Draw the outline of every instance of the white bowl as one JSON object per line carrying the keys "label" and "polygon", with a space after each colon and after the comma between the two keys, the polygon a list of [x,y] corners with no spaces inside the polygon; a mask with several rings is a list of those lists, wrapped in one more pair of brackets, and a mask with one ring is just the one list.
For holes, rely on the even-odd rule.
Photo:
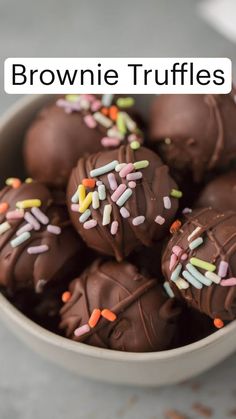
{"label": "white bowl", "polygon": [[[82,343],[77,343],[56,335],[44,329],[33,322],[21,313],[0,294],[0,317],[16,335],[36,352],[58,364],[82,376],[113,383],[128,384],[140,386],[157,386],[176,383],[190,378],[206,370],[220,362],[236,350],[236,321],[204,339],[184,347],[168,351],[148,353],[128,353],[92,347]],[[51,99],[49,96],[30,96],[22,99],[3,116],[0,121],[0,155],[1,181],[11,175],[22,175],[23,171],[20,155],[23,134],[32,117],[40,107]]]}

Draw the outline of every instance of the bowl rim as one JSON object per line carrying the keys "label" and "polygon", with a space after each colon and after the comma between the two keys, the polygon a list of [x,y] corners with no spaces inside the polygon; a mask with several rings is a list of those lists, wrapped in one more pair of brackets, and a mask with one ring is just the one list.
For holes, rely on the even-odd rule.
{"label": "bowl rim", "polygon": [[[0,312],[2,311],[5,317],[11,320],[13,324],[22,329],[29,334],[34,335],[37,339],[41,339],[46,343],[54,346],[58,346],[69,351],[88,356],[92,358],[97,358],[105,360],[128,362],[135,362],[140,361],[145,362],[158,361],[166,361],[172,358],[177,358],[189,353],[199,351],[224,339],[226,335],[236,331],[236,319],[221,329],[198,341],[190,344],[173,349],[154,352],[145,352],[139,353],[118,351],[104,348],[94,347],[80,342],[76,342],[52,332],[44,328],[30,319],[21,312],[11,303],[7,299],[1,292],[0,294]],[[0,135],[6,125],[10,122],[12,118],[16,117],[18,112],[23,111],[32,104],[40,101],[44,97],[52,98],[52,95],[26,95],[19,99],[4,112],[0,119]]]}

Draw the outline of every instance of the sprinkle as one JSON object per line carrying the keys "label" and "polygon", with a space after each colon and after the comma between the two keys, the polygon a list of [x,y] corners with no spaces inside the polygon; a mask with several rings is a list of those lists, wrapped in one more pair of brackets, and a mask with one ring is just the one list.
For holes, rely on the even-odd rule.
{"label": "sprinkle", "polygon": [[47,282],[47,281],[43,279],[39,279],[41,280],[38,280],[35,286],[35,291],[37,294],[42,293],[45,286]]}
{"label": "sprinkle", "polygon": [[71,292],[67,291],[65,291],[62,295],[62,296],[61,298],[63,303],[65,303],[69,302],[69,299],[70,301],[72,295]]}
{"label": "sprinkle", "polygon": [[26,220],[33,228],[33,229],[37,231],[40,230],[40,226],[41,227],[39,223],[31,213],[27,212],[24,215],[25,222]]}
{"label": "sprinkle", "polygon": [[168,138],[165,138],[164,142],[166,142],[164,143],[168,145],[171,144],[171,142],[172,142],[170,138],[166,137]]}
{"label": "sprinkle", "polygon": [[96,186],[102,185],[103,183],[103,182],[98,180],[97,182],[96,180]]}
{"label": "sprinkle", "polygon": [[121,207],[123,208],[120,208],[120,213],[123,218],[127,218],[130,217],[130,213],[125,207]]}
{"label": "sprinkle", "polygon": [[181,260],[187,260],[188,256],[188,254],[187,253],[183,253],[181,256]]}
{"label": "sprinkle", "polygon": [[216,266],[203,260],[194,257],[190,259],[190,263],[195,266],[211,272],[215,271],[216,267]]}
{"label": "sprinkle", "polygon": [[48,225],[47,227],[47,231],[51,233],[52,234],[58,235],[61,234],[61,228],[59,226],[53,225]]}
{"label": "sprinkle", "polygon": [[71,94],[69,94],[65,96],[66,101],[71,102],[77,102],[79,99],[79,95]]}
{"label": "sprinkle", "polygon": [[79,212],[79,204],[71,204],[71,210],[74,212]]}
{"label": "sprinkle", "polygon": [[10,178],[6,179],[6,182],[5,182],[7,186],[10,186],[15,189],[19,188],[21,186],[21,182],[20,179],[16,178]]}
{"label": "sprinkle", "polygon": [[124,135],[118,131],[119,130],[115,127],[110,128],[107,132],[107,136],[113,138],[119,139],[121,142],[124,138]]}
{"label": "sprinkle", "polygon": [[27,250],[28,254],[39,254],[47,252],[49,250],[49,246],[47,245],[41,245],[37,246],[33,246],[28,248]]}
{"label": "sprinkle", "polygon": [[132,181],[128,182],[128,184],[129,188],[134,189],[136,187],[136,183],[137,182]]}
{"label": "sprinkle", "polygon": [[117,172],[120,172],[126,165],[126,163],[118,163],[115,168],[116,173]]}
{"label": "sprinkle", "polygon": [[199,232],[202,230],[200,229],[202,228],[198,227],[188,236],[187,240],[190,241],[191,241],[194,236]]}
{"label": "sprinkle", "polygon": [[134,163],[133,164],[135,170],[138,170],[146,168],[149,166],[149,161],[145,160],[141,160],[143,161],[138,161]]}
{"label": "sprinkle", "polygon": [[29,232],[33,230],[33,226],[31,224],[27,223],[16,231],[16,236],[20,236],[22,234],[26,232]]}
{"label": "sprinkle", "polygon": [[181,255],[180,254],[183,250],[180,246],[176,245],[174,247],[173,245],[172,252],[177,256]]}
{"label": "sprinkle", "polygon": [[92,219],[88,221],[86,221],[83,225],[83,226],[85,229],[89,229],[93,228],[97,226],[97,221],[93,219]]}
{"label": "sprinkle", "polygon": [[87,209],[79,218],[80,223],[85,223],[83,222],[87,221],[91,214],[91,213],[90,209]]}
{"label": "sprinkle", "polygon": [[91,129],[96,127],[97,126],[97,122],[95,120],[92,115],[89,114],[85,116],[84,119],[85,124],[90,128],[91,128]]}
{"label": "sprinkle", "polygon": [[199,237],[193,241],[189,244],[189,248],[192,250],[196,249],[198,247],[203,243],[203,238],[201,237]]}
{"label": "sprinkle", "polygon": [[22,219],[24,216],[24,210],[23,210],[15,209],[17,210],[9,211],[6,215],[6,219],[9,220],[15,220]]}
{"label": "sprinkle", "polygon": [[11,225],[6,221],[7,222],[2,222],[4,223],[0,224],[0,235],[1,235],[3,234],[11,228]]}
{"label": "sprinkle", "polygon": [[106,128],[110,128],[112,126],[112,122],[111,119],[110,119],[104,115],[100,112],[95,112],[94,115],[93,114],[95,120],[99,123]]}
{"label": "sprinkle", "polygon": [[214,321],[214,326],[218,329],[223,328],[224,326],[224,322],[219,318],[215,318]]}
{"label": "sprinkle", "polygon": [[117,127],[120,133],[121,132],[122,134],[126,134],[127,130],[125,120],[125,116],[124,112],[118,112],[117,116],[117,120],[116,121]]}
{"label": "sprinkle", "polygon": [[170,258],[169,269],[171,272],[172,270],[175,265],[177,261],[177,258],[176,254],[172,254]]}
{"label": "sprinkle", "polygon": [[90,176],[93,177],[97,177],[105,174],[114,170],[115,168],[119,163],[117,160],[115,160],[103,166],[93,170],[90,172]]}
{"label": "sprinkle", "polygon": [[135,227],[136,226],[143,224],[145,220],[145,217],[143,216],[139,216],[135,217],[132,221],[132,223]]}
{"label": "sprinkle", "polygon": [[162,225],[165,223],[165,218],[159,215],[157,217],[156,215],[155,221],[157,224]]}
{"label": "sprinkle", "polygon": [[46,225],[49,223],[49,219],[39,208],[35,207],[34,206],[31,210],[32,214],[39,220],[41,224]]}
{"label": "sprinkle", "polygon": [[113,173],[109,173],[107,177],[108,177],[108,179],[109,185],[112,191],[116,190],[118,186],[117,183],[115,175]]}
{"label": "sprinkle", "polygon": [[182,197],[183,195],[182,191],[176,189],[172,189],[170,193],[171,196],[178,199]]}
{"label": "sprinkle", "polygon": [[76,191],[72,197],[71,200],[71,202],[77,204],[79,201],[79,186]]}
{"label": "sprinkle", "polygon": [[135,181],[141,179],[143,175],[142,176],[142,172],[137,172],[133,173],[129,173],[126,178],[128,182],[129,181]]}
{"label": "sprinkle", "polygon": [[137,126],[136,122],[125,112],[124,115],[125,120],[126,124],[127,127],[130,132],[132,132],[136,130]]}
{"label": "sprinkle", "polygon": [[214,273],[213,272],[207,271],[205,274],[206,277],[213,282],[217,284],[219,284],[221,280],[221,277]]}
{"label": "sprinkle", "polygon": [[135,141],[136,141],[140,142],[138,140],[138,136],[135,134],[133,133],[129,135],[128,138],[128,142],[131,143]]}
{"label": "sprinkle", "polygon": [[171,225],[170,229],[170,233],[173,234],[177,233],[179,230],[182,224],[180,220],[175,220]]}
{"label": "sprinkle", "polygon": [[79,208],[79,212],[82,213],[84,213],[89,206],[91,205],[92,201],[92,197],[93,193],[91,192],[89,192],[86,197],[81,203]]}
{"label": "sprinkle", "polygon": [[29,177],[25,179],[25,183],[27,184],[31,184],[33,181],[34,180],[30,177]]}
{"label": "sprinkle", "polygon": [[180,289],[188,289],[189,287],[189,283],[182,278],[178,278],[175,283],[175,284],[178,288],[178,289],[182,290]]}
{"label": "sprinkle", "polygon": [[96,100],[96,96],[91,94],[85,94],[81,95],[83,98],[91,103],[92,103]]}
{"label": "sprinkle", "polygon": [[19,209],[23,209],[35,207],[40,207],[42,205],[41,200],[37,199],[28,199],[30,200],[19,201],[16,203],[16,207]]}
{"label": "sprinkle", "polygon": [[6,202],[2,202],[4,203],[0,203],[0,214],[2,214],[6,212],[7,212],[7,211],[9,207],[8,203]]}
{"label": "sprinkle", "polygon": [[85,187],[92,189],[95,187],[96,183],[94,179],[86,178],[82,180],[82,185]]}
{"label": "sprinkle", "polygon": [[97,111],[101,108],[102,104],[100,100],[94,100],[96,101],[92,102],[91,107],[92,112],[96,112]]}
{"label": "sprinkle", "polygon": [[78,201],[80,205],[82,204],[86,197],[86,190],[84,185],[82,184],[81,183],[78,187],[78,191],[77,189],[78,195],[78,200],[77,203]]}
{"label": "sprinkle", "polygon": [[171,288],[169,283],[166,281],[165,281],[163,285],[164,288],[167,294],[170,298],[174,298],[174,294]]}
{"label": "sprinkle", "polygon": [[236,284],[236,278],[234,277],[231,278],[223,280],[221,280],[220,285],[223,286],[235,286]]}
{"label": "sprinkle", "polygon": [[81,109],[86,110],[86,111],[89,110],[90,106],[90,105],[89,101],[85,99],[81,99],[79,103]]}
{"label": "sprinkle", "polygon": [[227,274],[228,269],[229,265],[228,262],[224,261],[221,261],[219,265],[218,274],[221,278],[224,278]]}
{"label": "sprinkle", "polygon": [[92,313],[89,319],[88,323],[91,328],[94,328],[97,324],[101,316],[101,310],[99,309],[94,309],[92,312]]}
{"label": "sprinkle", "polygon": [[106,199],[106,189],[104,184],[102,184],[98,186],[98,192],[99,200],[102,201]]}
{"label": "sprinkle", "polygon": [[112,94],[104,94],[102,97],[102,105],[108,107],[112,104],[113,99],[114,95]]}
{"label": "sprinkle", "polygon": [[14,248],[18,246],[26,241],[30,238],[31,234],[29,232],[25,232],[23,233],[14,239],[10,242],[11,246]]}
{"label": "sprinkle", "polygon": [[85,334],[89,333],[90,329],[89,325],[87,324],[84,325],[79,327],[80,328],[75,329],[74,334],[76,337],[80,337],[84,335]]}
{"label": "sprinkle", "polygon": [[182,210],[182,214],[187,214],[192,213],[192,209],[191,209],[187,207]]}
{"label": "sprinkle", "polygon": [[122,207],[125,203],[131,196],[133,194],[132,189],[128,188],[127,188],[119,198],[116,202],[117,205],[121,207],[121,205]]}
{"label": "sprinkle", "polygon": [[175,282],[178,278],[182,269],[182,264],[179,263],[173,272],[172,271],[171,277],[170,279]]}
{"label": "sprinkle", "polygon": [[126,189],[126,185],[124,184],[120,184],[118,187],[111,196],[111,200],[114,202],[118,202],[117,201],[122,195]]}
{"label": "sprinkle", "polygon": [[187,271],[185,269],[182,273],[182,274],[187,281],[192,284],[195,288],[200,289],[203,287],[202,283],[200,282]]}
{"label": "sprinkle", "polygon": [[108,204],[104,206],[103,215],[102,225],[104,226],[110,224],[111,219],[112,205],[110,204]]}
{"label": "sprinkle", "polygon": [[110,231],[112,235],[116,235],[116,234],[118,230],[119,225],[118,221],[113,221],[111,225],[111,229]]}
{"label": "sprinkle", "polygon": [[120,145],[120,140],[117,138],[107,137],[103,137],[101,140],[101,142],[102,146],[107,147],[116,147]]}
{"label": "sprinkle", "polygon": [[141,146],[139,141],[132,141],[130,144],[130,146],[132,150],[136,150],[140,148]]}
{"label": "sprinkle", "polygon": [[92,197],[92,205],[93,209],[98,209],[100,205],[99,196],[97,191],[94,191]]}
{"label": "sprinkle", "polygon": [[207,286],[210,286],[212,283],[212,281],[200,273],[194,266],[189,263],[186,266],[187,269],[198,281]]}
{"label": "sprinkle", "polygon": [[127,165],[120,170],[119,174],[121,178],[124,178],[130,173],[134,170],[134,167],[132,163],[128,163]]}
{"label": "sprinkle", "polygon": [[111,322],[115,321],[117,317],[115,313],[114,313],[108,309],[103,309],[101,313],[102,316],[107,320]]}
{"label": "sprinkle", "polygon": [[121,108],[128,108],[133,106],[134,104],[134,98],[130,97],[125,97],[127,98],[118,98],[116,102],[117,106]]}
{"label": "sprinkle", "polygon": [[163,197],[164,208],[166,209],[170,209],[171,207],[171,201],[169,197],[168,196],[164,196],[166,197]]}

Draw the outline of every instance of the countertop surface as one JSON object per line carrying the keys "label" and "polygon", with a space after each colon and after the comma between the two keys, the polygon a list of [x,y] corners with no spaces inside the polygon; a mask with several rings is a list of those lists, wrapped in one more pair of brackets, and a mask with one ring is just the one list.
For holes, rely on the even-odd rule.
{"label": "countertop surface", "polygon": [[[29,0],[18,2],[11,0],[0,0],[0,58],[2,62],[6,57],[23,56],[175,56],[229,56],[236,65],[236,45],[228,41],[207,25],[199,16],[196,9],[198,2],[194,0],[159,0],[117,2],[104,0],[94,2],[75,0],[68,2],[61,0],[43,0],[37,3]],[[190,419],[196,419],[207,416],[194,410],[194,404],[199,403],[211,409],[213,418],[223,419],[236,417],[236,354],[209,372],[186,383],[161,389],[147,389],[127,388],[96,383],[79,378],[45,361],[33,353],[19,341],[0,323],[0,419],[79,419],[111,419],[115,418],[132,419],[165,419],[165,411],[173,409]],[[0,77],[0,113],[18,98],[3,93],[3,73],[1,64]]]}

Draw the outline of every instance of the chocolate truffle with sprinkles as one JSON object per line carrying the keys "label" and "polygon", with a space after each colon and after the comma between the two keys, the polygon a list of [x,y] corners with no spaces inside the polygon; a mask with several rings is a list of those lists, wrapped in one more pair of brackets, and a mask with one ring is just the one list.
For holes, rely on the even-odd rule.
{"label": "chocolate truffle with sprinkles", "polygon": [[150,146],[154,149],[159,152],[164,161],[168,163],[171,168],[176,169],[184,174],[187,172],[192,174],[195,181],[199,182],[207,172],[220,167],[226,167],[236,156],[236,144],[235,140],[236,132],[236,108],[235,95],[232,93],[226,95],[198,94],[200,95],[183,94],[161,95],[156,97],[151,108],[150,125]]}
{"label": "chocolate truffle with sprinkles", "polygon": [[210,208],[206,208],[193,211],[191,214],[186,215],[187,220],[177,232],[173,236],[167,245],[162,257],[162,268],[164,276],[168,280],[175,295],[182,298],[192,307],[206,314],[214,319],[214,323],[216,327],[222,327],[225,320],[231,320],[236,318],[236,213],[230,211],[222,213]]}
{"label": "chocolate truffle with sprinkles", "polygon": [[11,293],[27,288],[34,289],[39,293],[48,283],[52,284],[65,279],[69,280],[75,275],[81,272],[84,267],[80,261],[84,259],[83,254],[84,244],[71,225],[65,205],[56,204],[50,191],[42,184],[28,180],[22,184],[19,179],[10,178],[6,182],[6,186],[0,193],[0,284]]}
{"label": "chocolate truffle with sprinkles", "polygon": [[140,245],[150,246],[165,236],[178,207],[178,200],[182,194],[169,174],[168,167],[164,165],[158,156],[150,150],[143,147],[133,148],[131,144],[112,151],[101,152],[79,160],[76,168],[73,169],[69,182],[67,192],[68,207],[73,224],[88,246],[101,253],[115,257],[118,261],[122,260]]}
{"label": "chocolate truffle with sprinkles", "polygon": [[61,320],[60,327],[65,333],[68,338],[94,346],[129,352],[144,352],[169,349],[175,344],[177,338],[178,320],[181,310],[174,299],[168,297],[163,288],[156,280],[142,276],[134,266],[127,262],[118,263],[113,261],[104,262],[97,259],[89,269],[71,283],[69,290],[69,299],[61,310]]}
{"label": "chocolate truffle with sprinkles", "polygon": [[62,187],[66,186],[70,173],[80,157],[91,154],[103,149],[116,148],[121,144],[133,141],[134,143],[143,141],[143,135],[138,126],[137,115],[132,111],[135,100],[131,97],[113,97],[113,95],[104,95],[100,97],[93,95],[68,95],[63,98],[58,99],[55,103],[49,105],[41,110],[27,131],[24,146],[24,157],[26,169],[29,175],[35,179],[54,187]]}

